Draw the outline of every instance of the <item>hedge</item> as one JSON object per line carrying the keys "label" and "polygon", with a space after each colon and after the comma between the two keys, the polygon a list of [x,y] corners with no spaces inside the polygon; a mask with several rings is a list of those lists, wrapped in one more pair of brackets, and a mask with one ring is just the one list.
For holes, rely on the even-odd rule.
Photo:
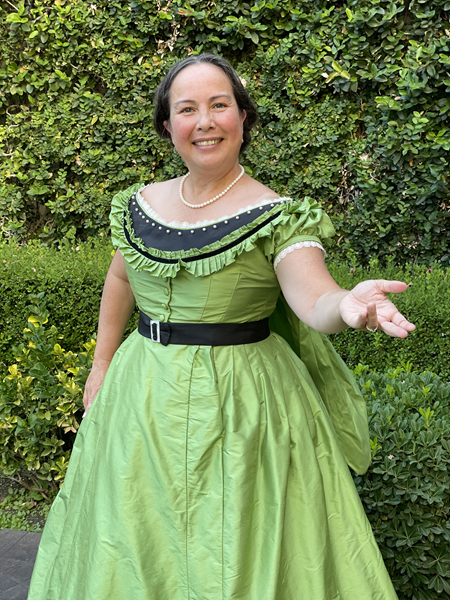
{"label": "hedge", "polygon": [[[113,249],[108,238],[99,237],[94,240],[77,246],[66,243],[59,248],[38,243],[21,246],[12,243],[0,245],[0,292],[2,299],[2,326],[0,330],[0,372],[14,360],[12,348],[21,339],[23,329],[29,313],[29,306],[37,303],[45,306],[51,315],[52,321],[63,334],[68,350],[79,351],[84,341],[94,335],[97,329],[99,307],[104,281],[113,253]],[[130,323],[127,333],[136,326],[135,318]]]}
{"label": "hedge", "polygon": [[[450,476],[450,385],[430,373],[418,374],[410,372],[410,364],[404,368],[390,369],[386,375],[369,372],[369,368],[359,366],[354,372],[367,402],[373,460],[368,472],[363,476],[354,475],[354,480],[400,600],[435,600],[437,592],[440,598],[450,598]],[[0,385],[0,473],[23,483],[23,475],[34,481],[32,487],[50,501],[64,478],[75,434],[81,421],[83,387],[91,364],[95,340],[86,344],[85,351],[74,354],[64,350],[62,337],[54,326],[47,324],[48,312],[35,305],[24,333],[24,342],[15,348],[15,364],[9,366],[9,374]]]}
{"label": "hedge", "polygon": [[[12,346],[20,339],[29,313],[29,304],[42,303],[50,313],[52,322],[63,335],[68,351],[79,352],[84,341],[96,333],[101,292],[113,250],[108,239],[100,237],[94,241],[73,246],[66,242],[61,249],[36,243],[21,247],[13,243],[0,245],[0,291],[3,309],[0,336],[0,372],[13,362]],[[445,378],[450,377],[450,287],[449,270],[437,266],[431,267],[412,265],[394,267],[391,260],[382,268],[375,259],[365,268],[330,260],[327,264],[331,273],[343,287],[349,289],[363,279],[377,278],[400,279],[414,284],[404,293],[395,297],[395,301],[400,310],[417,325],[417,329],[404,340],[390,338],[382,333],[369,334],[364,331],[347,330],[331,337],[333,344],[351,368],[360,363],[368,365],[371,369],[382,370],[389,366],[395,367],[404,362],[411,361],[415,370],[431,370]],[[137,326],[135,314],[130,323],[126,333]]]}
{"label": "hedge", "polygon": [[29,2],[1,2],[0,8],[0,151],[4,160],[0,166],[0,222],[3,235],[58,240],[67,235],[85,238],[106,228],[111,194],[137,181],[156,181],[185,173],[184,165],[168,143],[160,142],[151,126],[153,93],[172,62],[196,52],[211,51],[224,55],[236,67],[259,108],[261,122],[243,162],[248,172],[282,194],[315,196],[329,209],[340,235],[336,251],[342,259],[352,249],[361,264],[374,256],[383,261],[392,255],[397,263],[440,261],[450,265],[448,214],[449,195],[448,174],[450,144],[449,2],[445,0],[349,0],[333,4],[320,0],[260,0],[253,4],[222,0],[172,1],[165,5],[148,1],[100,0],[94,4],[80,0],[37,0]]}
{"label": "hedge", "polygon": [[418,374],[409,372],[410,364],[405,368],[389,369],[386,374],[369,372],[368,367],[359,367],[354,371],[367,402],[373,460],[368,472],[363,476],[354,476],[357,488],[400,600],[432,600],[450,598],[450,422],[450,384],[429,373]]}

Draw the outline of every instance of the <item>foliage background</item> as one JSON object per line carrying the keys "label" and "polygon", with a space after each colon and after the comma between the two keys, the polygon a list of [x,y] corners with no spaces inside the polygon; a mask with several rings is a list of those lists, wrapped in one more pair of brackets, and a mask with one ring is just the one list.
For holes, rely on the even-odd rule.
{"label": "foliage background", "polygon": [[341,3],[324,0],[261,0],[254,3],[204,0],[100,0],[93,4],[80,0],[32,0],[25,2],[4,1],[0,1],[0,43],[3,50],[0,66],[0,216],[4,234],[55,241],[65,236],[85,237],[106,229],[111,194],[137,181],[149,182],[182,174],[185,168],[169,144],[158,140],[151,126],[153,92],[171,63],[193,52],[212,51],[225,55],[237,69],[257,103],[262,119],[243,162],[249,173],[283,194],[315,196],[329,209],[339,234],[336,256],[352,254],[361,264],[373,257],[393,256],[396,262],[449,262],[448,190],[450,82],[450,2],[443,0],[353,0]]}

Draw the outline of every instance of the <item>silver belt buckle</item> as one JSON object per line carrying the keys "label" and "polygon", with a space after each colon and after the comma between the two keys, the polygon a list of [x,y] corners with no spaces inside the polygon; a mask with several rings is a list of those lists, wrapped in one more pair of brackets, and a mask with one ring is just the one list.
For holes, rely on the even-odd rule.
{"label": "silver belt buckle", "polygon": [[150,319],[150,337],[151,341],[156,343],[160,343],[160,323],[159,321]]}

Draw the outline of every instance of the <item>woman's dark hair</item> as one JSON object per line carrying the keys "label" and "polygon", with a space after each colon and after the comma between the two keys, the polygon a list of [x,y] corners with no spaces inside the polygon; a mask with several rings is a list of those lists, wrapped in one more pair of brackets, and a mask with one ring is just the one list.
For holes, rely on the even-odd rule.
{"label": "woman's dark hair", "polygon": [[188,57],[172,66],[160,84],[156,92],[153,122],[155,130],[162,139],[171,139],[171,135],[164,125],[164,121],[170,121],[170,91],[174,80],[179,73],[188,66],[206,63],[219,67],[226,75],[230,81],[235,99],[240,110],[246,110],[246,118],[243,124],[243,142],[241,146],[240,152],[243,152],[249,145],[251,141],[251,136],[250,131],[258,120],[258,115],[257,110],[254,104],[236,72],[227,60],[211,53],[202,53],[202,54]]}

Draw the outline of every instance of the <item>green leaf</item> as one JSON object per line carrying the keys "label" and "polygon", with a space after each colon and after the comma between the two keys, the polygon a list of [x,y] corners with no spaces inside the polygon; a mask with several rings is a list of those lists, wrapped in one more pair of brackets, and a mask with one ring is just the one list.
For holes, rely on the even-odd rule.
{"label": "green leaf", "polygon": [[333,72],[325,79],[325,83],[329,83],[330,82],[336,77],[340,75],[340,74],[341,73]]}
{"label": "green leaf", "polygon": [[9,13],[6,18],[6,22],[19,23],[27,23],[28,19],[24,17],[22,17],[17,13]]}
{"label": "green leaf", "polygon": [[37,378],[41,378],[47,376],[49,373],[48,369],[40,362],[37,362],[29,371],[30,375],[33,377]]}
{"label": "green leaf", "polygon": [[331,61],[331,62],[333,70],[339,73],[341,72],[342,68],[340,64],[334,60]]}

